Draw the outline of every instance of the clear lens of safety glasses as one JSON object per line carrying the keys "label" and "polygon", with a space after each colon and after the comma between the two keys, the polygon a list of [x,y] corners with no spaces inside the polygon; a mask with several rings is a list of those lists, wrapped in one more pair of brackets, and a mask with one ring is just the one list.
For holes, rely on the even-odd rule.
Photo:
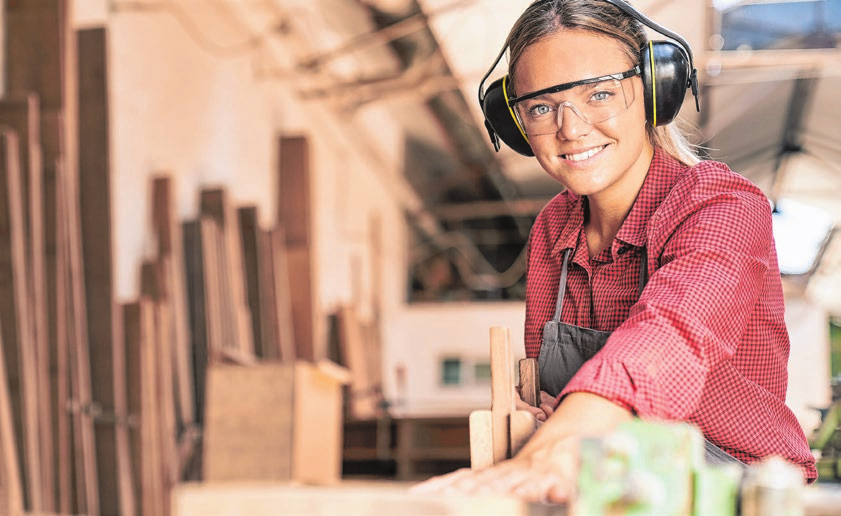
{"label": "clear lens of safety glasses", "polygon": [[596,124],[613,118],[626,111],[634,101],[634,87],[626,79],[638,73],[638,67],[627,72],[548,88],[510,101],[519,122],[525,133],[530,136],[556,134],[562,125],[564,116],[568,116],[566,108],[588,124]]}

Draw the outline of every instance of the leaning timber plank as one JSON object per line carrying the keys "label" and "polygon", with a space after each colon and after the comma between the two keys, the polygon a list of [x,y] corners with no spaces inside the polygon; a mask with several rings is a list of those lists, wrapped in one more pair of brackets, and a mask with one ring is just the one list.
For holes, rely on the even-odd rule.
{"label": "leaning timber plank", "polygon": [[19,147],[16,133],[7,128],[0,128],[0,258],[0,319],[9,387],[12,399],[12,408],[16,425],[17,446],[21,453],[24,487],[27,507],[38,508],[43,506],[44,491],[42,472],[41,445],[38,431],[40,420],[35,347],[32,340],[29,307],[29,289],[26,281],[27,269],[20,187]]}
{"label": "leaning timber plank", "polygon": [[172,353],[175,369],[176,407],[180,428],[189,428],[195,421],[195,411],[192,381],[192,372],[189,318],[185,285],[183,238],[180,225],[176,218],[174,182],[168,175],[159,175],[152,180],[152,220],[153,230],[157,237],[158,249],[158,257],[164,268],[162,282],[163,298],[160,302],[165,303],[171,312]]}
{"label": "leaning timber plank", "polygon": [[399,514],[403,516],[436,515],[464,516],[471,515],[547,516],[567,514],[564,506],[525,502],[514,498],[498,496],[461,496],[457,495],[437,496],[409,493],[407,485],[370,482],[349,482],[333,487],[323,487],[282,484],[225,484],[221,483],[183,484],[177,487],[173,495],[173,516],[202,516],[213,515],[240,516],[271,516],[279,514],[294,514],[298,516],[313,516],[331,514],[352,514],[356,516],[376,516],[384,514]]}
{"label": "leaning timber plank", "polygon": [[129,410],[127,369],[125,347],[125,338],[122,306],[116,302],[112,302],[112,309],[114,363],[115,387],[115,444],[117,471],[117,492],[120,516],[135,516],[137,512],[137,495],[134,488],[135,483],[131,444],[130,426],[136,423],[135,418],[131,416]]}
{"label": "leaning timber plank", "polygon": [[43,171],[40,138],[39,102],[36,94],[28,93],[12,97],[7,96],[0,101],[0,125],[10,126],[17,134],[20,147],[21,193],[21,201],[23,208],[24,228],[31,297],[31,309],[33,324],[33,337],[40,348],[46,345],[48,336],[45,332],[47,315],[45,284],[46,276],[44,257],[43,195],[42,182]]}
{"label": "leaning timber plank", "polygon": [[154,303],[145,297],[140,300],[123,305],[123,317],[127,373],[128,408],[135,425],[131,427],[132,455],[136,483],[135,490],[139,514],[143,516],[159,516],[165,514],[165,484],[159,423],[160,395],[157,365],[157,344],[155,338]]}
{"label": "leaning timber plank", "polygon": [[276,341],[277,351],[280,360],[291,362],[297,359],[295,341],[294,320],[290,282],[290,274],[288,258],[285,245],[285,232],[279,224],[272,229],[268,230],[265,237],[268,242],[267,248],[267,259],[270,265],[267,271],[267,281],[271,282],[270,290],[274,292],[273,297],[274,309],[271,316],[271,320]]}
{"label": "leaning timber plank", "polygon": [[[50,384],[50,370],[59,370],[52,354],[57,345],[57,336],[53,322],[64,309],[57,305],[63,301],[56,296],[56,245],[55,180],[58,164],[62,165],[63,173],[71,177],[71,184],[77,181],[77,99],[76,34],[70,25],[69,4],[66,0],[40,0],[25,2],[5,2],[6,91],[11,94],[37,93],[41,104],[41,140],[43,152],[43,209],[45,264],[47,272],[45,287],[48,313],[42,327],[47,329],[48,339],[36,350],[38,385],[45,391]],[[43,456],[44,465],[41,469],[44,494],[41,510],[52,511],[54,506],[51,453]],[[48,451],[52,445],[52,424],[43,424],[39,429],[39,438]],[[45,411],[51,406],[49,391],[39,393],[38,397]]]}
{"label": "leaning timber plank", "polygon": [[160,301],[164,298],[164,268],[159,261],[146,260],[141,265],[141,296],[152,300],[154,339],[157,347],[156,380],[158,391],[158,430],[161,449],[165,486],[178,481],[179,466],[177,459],[177,432],[171,347],[171,313],[168,306]]}
{"label": "leaning timber plank", "polygon": [[[282,359],[281,346],[281,334],[278,307],[278,293],[275,283],[275,267],[274,263],[272,234],[271,230],[258,229],[256,236],[256,247],[258,254],[257,260],[258,268],[257,286],[259,299],[261,340],[258,355],[261,360],[278,361]],[[255,338],[255,352],[258,346]]]}
{"label": "leaning timber plank", "polygon": [[[43,171],[40,140],[40,107],[37,95],[31,92],[7,97],[0,101],[0,124],[7,125],[16,132],[19,140],[20,186],[27,268],[26,282],[29,291],[31,335],[36,354],[48,348],[47,319],[46,276],[44,248],[43,199],[42,179]],[[52,389],[52,406],[48,403],[42,403],[40,418],[45,424],[52,420],[54,425],[52,429],[54,451],[52,463],[44,466],[55,469],[58,479],[56,496],[60,500],[68,501],[70,476],[69,435],[69,418],[65,409],[67,394],[66,364],[64,347],[57,347],[56,351]],[[41,439],[49,439],[50,435],[46,430]],[[69,509],[67,504],[59,506]]]}
{"label": "leaning timber plank", "polygon": [[257,206],[242,206],[237,209],[237,219],[241,241],[241,260],[244,282],[245,293],[251,315],[251,331],[255,356],[264,357],[270,348],[271,336],[267,331],[268,327],[263,307],[267,305],[263,300],[266,296],[262,286],[263,270],[264,265],[261,261],[262,254],[261,248],[264,243],[260,237],[261,231]]}
{"label": "leaning timber plank", "polygon": [[219,227],[222,238],[219,255],[222,274],[220,278],[222,291],[231,319],[226,337],[226,347],[236,347],[240,352],[253,354],[253,337],[250,312],[248,305],[242,261],[242,250],[240,228],[235,209],[230,200],[225,188],[203,188],[200,193],[200,214],[212,219]]}
{"label": "leaning timber plank", "polygon": [[343,357],[343,365],[350,370],[351,378],[349,389],[348,409],[350,417],[354,419],[376,419],[379,400],[377,386],[372,382],[375,376],[371,370],[367,355],[371,344],[367,337],[356,310],[351,306],[340,306],[337,310],[340,340],[340,347]]}
{"label": "leaning timber plank", "polygon": [[92,388],[92,371],[97,371],[110,365],[91,362],[100,357],[91,353],[88,339],[85,294],[83,284],[83,271],[77,195],[74,182],[66,175],[60,165],[56,164],[57,176],[54,182],[57,220],[55,231],[57,245],[56,254],[57,275],[56,292],[62,294],[55,306],[60,309],[56,314],[62,319],[66,334],[66,341],[56,341],[57,346],[67,345],[70,372],[71,394],[75,409],[73,428],[76,450],[75,457],[76,463],[75,472],[76,512],[99,515],[99,504],[100,485],[98,479],[98,459],[104,456],[96,452],[100,443],[104,447],[109,443],[97,440],[96,419],[103,413],[102,406],[96,402]]}
{"label": "leaning timber plank", "polygon": [[198,219],[184,222],[182,228],[190,323],[192,347],[194,354],[194,361],[196,418],[199,425],[203,422],[204,410],[206,370],[212,356],[222,349],[222,333],[218,301],[219,291],[217,277],[216,244],[218,231],[215,224],[209,219],[203,217]]}
{"label": "leaning timber plank", "polygon": [[[114,373],[114,353],[112,303],[114,298],[111,183],[111,174],[109,136],[107,62],[107,31],[103,28],[93,28],[78,31],[79,109],[78,129],[79,151],[78,185],[82,259],[88,335],[91,358],[93,395],[101,410],[107,413],[116,413],[115,382],[123,380]],[[117,514],[119,510],[118,497],[112,495],[118,491],[116,426],[105,421],[96,423],[97,459],[100,486],[102,490],[101,509],[104,514]]]}
{"label": "leaning timber plank", "polygon": [[23,494],[19,466],[19,461],[16,444],[13,414],[6,375],[4,346],[2,338],[2,331],[0,331],[0,514],[15,514],[23,512]]}
{"label": "leaning timber plank", "polygon": [[309,142],[306,137],[280,137],[279,148],[278,189],[277,203],[278,209],[277,223],[284,228],[286,249],[289,269],[289,289],[292,302],[293,324],[295,336],[296,357],[303,360],[318,361],[327,357],[326,339],[321,338],[322,328],[316,322],[323,318],[316,316],[315,285],[314,285],[311,220],[312,216],[310,154]]}

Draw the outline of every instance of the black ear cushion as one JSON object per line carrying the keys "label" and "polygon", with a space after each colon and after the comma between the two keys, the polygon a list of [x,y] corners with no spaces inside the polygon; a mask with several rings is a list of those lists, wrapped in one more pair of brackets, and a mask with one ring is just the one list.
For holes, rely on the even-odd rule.
{"label": "black ear cushion", "polygon": [[[482,107],[489,133],[493,133],[507,145],[520,154],[530,157],[534,155],[529,143],[521,131],[517,122],[508,106],[503,88],[503,77],[493,82],[486,91]],[[492,142],[496,143],[494,134],[490,134]]]}
{"label": "black ear cushion", "polygon": [[683,103],[689,84],[690,67],[688,57],[678,45],[669,41],[651,41],[640,50],[641,75],[644,86],[644,96],[647,121],[653,126],[662,126],[674,121]]}

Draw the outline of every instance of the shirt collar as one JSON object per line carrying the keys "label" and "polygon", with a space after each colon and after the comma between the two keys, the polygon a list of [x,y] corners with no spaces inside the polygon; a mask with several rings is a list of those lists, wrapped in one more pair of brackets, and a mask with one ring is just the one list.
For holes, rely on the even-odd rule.
{"label": "shirt collar", "polygon": [[680,170],[686,168],[674,158],[659,147],[655,147],[654,154],[647,175],[630,212],[616,236],[621,242],[638,247],[644,247],[646,243],[646,234],[648,223],[652,216],[671,190]]}

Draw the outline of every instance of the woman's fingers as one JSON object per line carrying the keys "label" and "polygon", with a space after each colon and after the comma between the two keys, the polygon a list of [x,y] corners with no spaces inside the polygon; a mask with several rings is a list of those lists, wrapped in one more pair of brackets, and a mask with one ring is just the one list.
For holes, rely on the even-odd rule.
{"label": "woman's fingers", "polygon": [[541,391],[540,396],[540,408],[547,418],[553,414],[558,402],[556,397],[549,394],[544,391]]}
{"label": "woman's fingers", "polygon": [[515,397],[515,406],[516,410],[522,410],[527,411],[531,413],[540,421],[545,421],[548,417],[544,410],[540,407],[534,407],[529,405],[523,401],[519,397]]}

